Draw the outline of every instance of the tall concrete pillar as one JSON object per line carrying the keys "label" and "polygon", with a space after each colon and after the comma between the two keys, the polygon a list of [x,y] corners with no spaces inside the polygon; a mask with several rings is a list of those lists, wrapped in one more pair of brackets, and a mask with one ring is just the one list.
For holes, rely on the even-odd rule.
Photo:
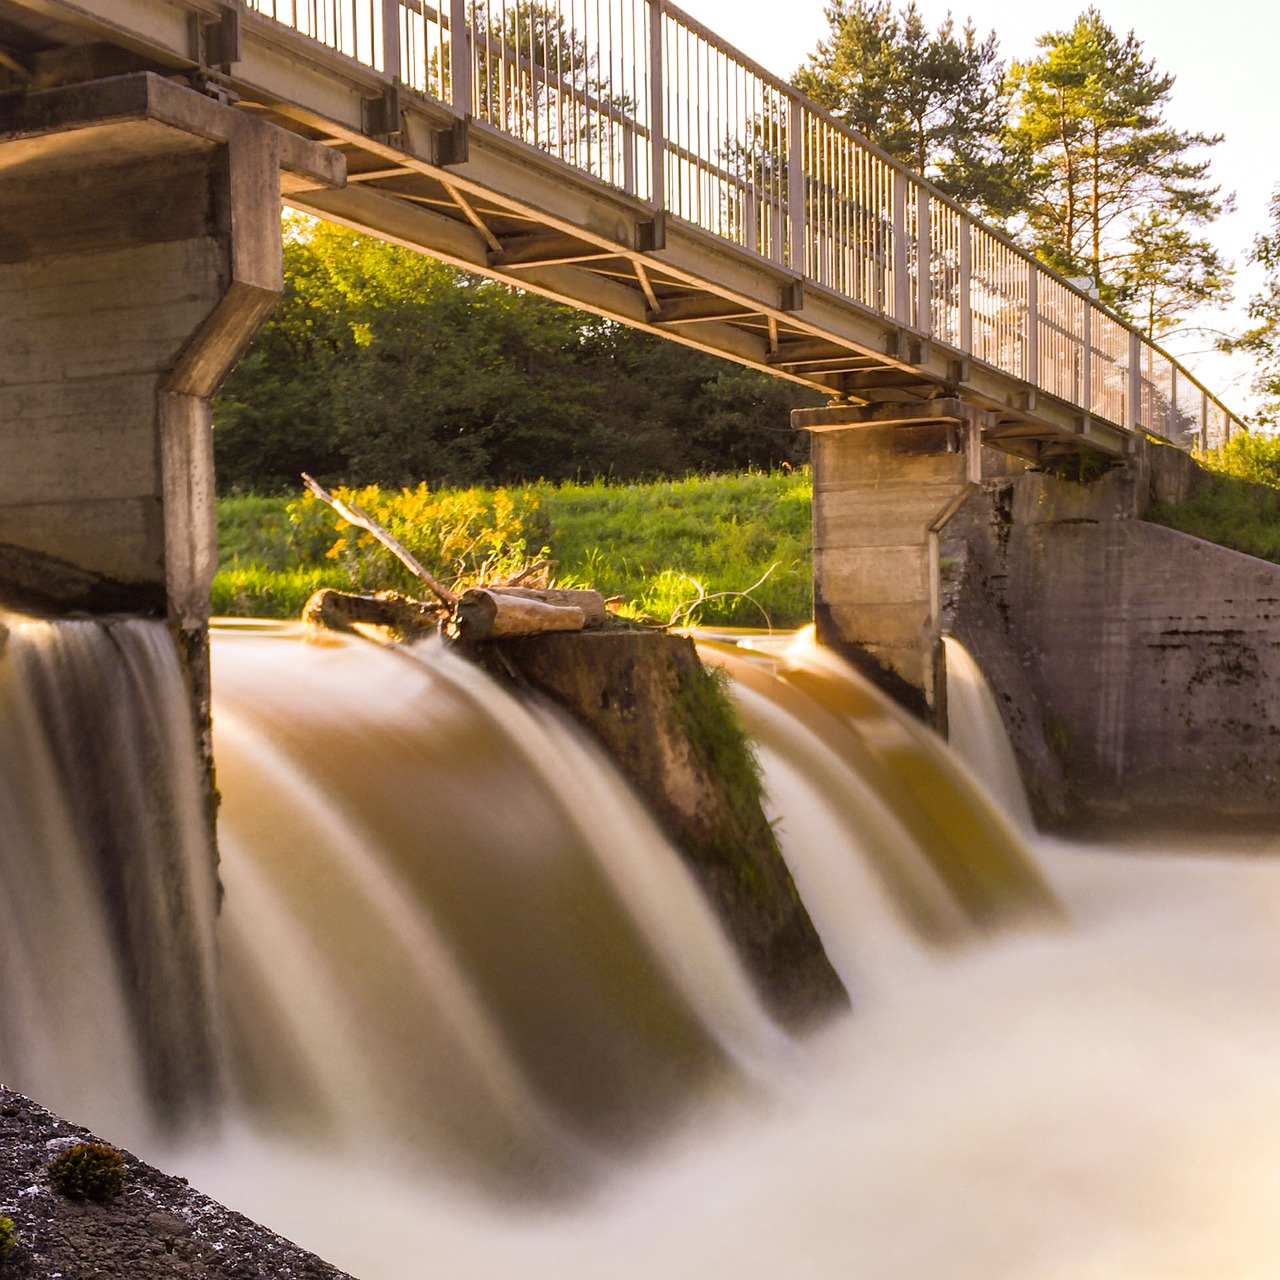
{"label": "tall concrete pillar", "polygon": [[840,649],[882,687],[918,715],[930,718],[937,712],[939,646],[938,533],[981,479],[981,432],[987,415],[953,398],[905,404],[853,405],[793,412],[793,426],[812,431],[815,622],[819,641]]}
{"label": "tall concrete pillar", "polygon": [[207,752],[207,627],[209,590],[216,560],[210,399],[272,308],[283,286],[279,218],[282,189],[297,190],[343,183],[343,160],[329,150],[156,75],[145,73],[0,99],[0,602],[50,611],[145,611],[168,617],[188,667]]}

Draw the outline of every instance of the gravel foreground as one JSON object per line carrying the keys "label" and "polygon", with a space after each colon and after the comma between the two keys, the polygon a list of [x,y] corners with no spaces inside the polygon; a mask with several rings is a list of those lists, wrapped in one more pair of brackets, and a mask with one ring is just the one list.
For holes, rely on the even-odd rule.
{"label": "gravel foreground", "polygon": [[154,1280],[182,1277],[216,1280],[352,1280],[343,1272],[191,1188],[183,1178],[164,1174],[121,1149],[126,1165],[124,1191],[106,1204],[69,1199],[51,1189],[48,1164],[71,1145],[96,1140],[86,1129],[65,1122],[27,1098],[0,1086],[0,1217],[13,1219],[16,1241],[12,1250],[0,1263],[0,1280],[91,1280],[102,1277]]}

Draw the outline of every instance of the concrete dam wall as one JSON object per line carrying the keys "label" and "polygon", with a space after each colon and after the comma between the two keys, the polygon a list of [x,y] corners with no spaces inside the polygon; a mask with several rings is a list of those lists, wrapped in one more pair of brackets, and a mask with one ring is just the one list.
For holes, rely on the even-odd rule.
{"label": "concrete dam wall", "polygon": [[1035,473],[987,481],[948,526],[942,550],[944,607],[941,626],[969,646],[993,686],[1032,789],[1046,814],[1166,812],[1263,813],[1280,808],[1280,567],[1140,519],[1153,487],[1153,460],[1145,457],[1087,487]]}

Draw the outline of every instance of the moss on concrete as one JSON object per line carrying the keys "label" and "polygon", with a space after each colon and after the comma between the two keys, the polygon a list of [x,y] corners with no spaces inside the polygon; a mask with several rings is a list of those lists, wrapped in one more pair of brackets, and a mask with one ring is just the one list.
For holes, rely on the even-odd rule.
{"label": "moss on concrete", "polygon": [[592,732],[658,819],[717,910],[746,967],[773,1013],[792,1026],[847,1004],[847,998],[795,888],[761,804],[762,790],[756,761],[719,674],[704,669],[689,638],[653,632],[600,631],[532,636],[481,644],[460,644],[457,649],[498,676],[546,695]]}

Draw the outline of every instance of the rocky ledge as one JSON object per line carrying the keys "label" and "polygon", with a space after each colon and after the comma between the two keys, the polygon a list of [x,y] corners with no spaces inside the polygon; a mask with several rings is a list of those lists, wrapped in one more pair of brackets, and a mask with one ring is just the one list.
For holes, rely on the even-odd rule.
{"label": "rocky ledge", "polygon": [[63,1152],[80,1143],[98,1141],[87,1130],[65,1122],[27,1098],[0,1086],[0,1220],[12,1219],[13,1246],[0,1260],[0,1280],[92,1280],[108,1277],[148,1280],[188,1277],[197,1280],[351,1280],[343,1272],[191,1188],[183,1178],[166,1175],[121,1150],[125,1165],[123,1190],[105,1202],[72,1199],[53,1190],[48,1167]]}

